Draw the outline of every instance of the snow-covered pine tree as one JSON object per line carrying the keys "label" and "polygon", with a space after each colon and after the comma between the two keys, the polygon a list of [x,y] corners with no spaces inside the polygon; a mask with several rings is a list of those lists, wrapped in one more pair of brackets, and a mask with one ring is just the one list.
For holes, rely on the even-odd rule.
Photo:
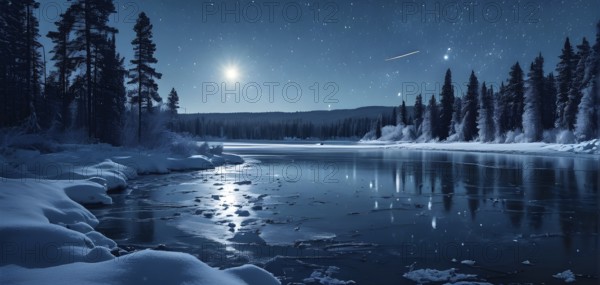
{"label": "snow-covered pine tree", "polygon": [[586,71],[586,65],[588,57],[590,53],[590,47],[588,41],[584,36],[582,43],[577,46],[578,50],[576,58],[577,59],[577,63],[574,70],[572,83],[569,91],[568,100],[567,104],[565,108],[565,118],[567,126],[569,130],[573,130],[575,126],[578,109],[580,103],[583,96],[582,90],[583,88],[583,83]]}
{"label": "snow-covered pine tree", "polygon": [[444,83],[443,87],[442,87],[440,103],[441,103],[441,110],[439,126],[439,140],[445,140],[449,136],[451,125],[452,118],[453,114],[454,100],[454,89],[452,85],[452,80],[451,71],[452,70],[448,69],[445,76]]}
{"label": "snow-covered pine tree", "polygon": [[539,54],[532,63],[528,74],[527,89],[525,96],[525,107],[523,117],[523,129],[526,139],[530,142],[541,141],[543,133],[542,118],[542,99],[545,86],[544,83],[545,76],[544,78],[543,64],[544,60],[541,54]]}
{"label": "snow-covered pine tree", "polygon": [[569,91],[572,85],[574,68],[573,60],[575,55],[569,39],[567,36],[560,57],[560,61],[558,64],[556,69],[557,73],[557,87],[556,116],[557,118],[555,124],[556,127],[562,129],[568,129],[568,123],[565,112],[566,111],[566,107],[569,101]]}
{"label": "snow-covered pine tree", "polygon": [[587,60],[585,75],[582,84],[582,90],[583,96],[579,105],[575,129],[575,136],[581,141],[588,140],[596,137],[600,138],[600,20],[597,24],[596,39],[595,43],[591,50]]}
{"label": "snow-covered pine tree", "polygon": [[476,76],[473,70],[470,76],[466,94],[463,100],[462,113],[463,121],[462,136],[465,141],[470,141],[474,139],[478,136],[477,124],[478,110],[478,94],[479,84]]}
{"label": "snow-covered pine tree", "polygon": [[461,97],[455,97],[453,109],[453,114],[451,124],[450,134],[449,138],[452,137],[454,141],[455,140],[463,140],[462,135],[462,118],[461,114],[462,110],[462,101]]}

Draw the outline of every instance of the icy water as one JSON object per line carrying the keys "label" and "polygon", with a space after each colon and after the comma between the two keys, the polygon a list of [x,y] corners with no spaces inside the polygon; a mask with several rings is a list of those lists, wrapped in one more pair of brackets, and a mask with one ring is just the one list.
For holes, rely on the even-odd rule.
{"label": "icy water", "polygon": [[[98,229],[126,249],[151,248],[188,252],[213,266],[228,267],[249,262],[259,264],[282,279],[282,283],[337,284],[352,280],[357,284],[415,284],[401,276],[411,269],[430,268],[442,270],[456,268],[459,273],[478,274],[477,279],[497,284],[520,282],[559,283],[552,275],[570,269],[577,275],[577,284],[598,284],[598,244],[600,169],[598,157],[548,157],[521,155],[396,150],[372,148],[290,145],[286,146],[229,144],[226,150],[244,156],[246,164],[212,170],[139,177],[130,183],[130,188],[124,193],[113,195],[114,205],[92,210],[101,221]],[[474,264],[461,264],[465,260],[473,260]]]}

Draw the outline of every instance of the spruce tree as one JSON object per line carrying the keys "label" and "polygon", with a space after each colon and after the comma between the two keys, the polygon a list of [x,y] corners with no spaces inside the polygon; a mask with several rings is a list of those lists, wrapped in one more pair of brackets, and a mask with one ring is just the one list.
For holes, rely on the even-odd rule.
{"label": "spruce tree", "polygon": [[524,106],[524,91],[525,89],[524,74],[518,62],[512,66],[509,75],[508,85],[506,87],[506,93],[510,101],[509,129],[512,130],[522,129],[522,118]]}
{"label": "spruce tree", "polygon": [[573,130],[575,126],[578,107],[580,103],[583,96],[582,92],[583,86],[587,60],[590,53],[590,47],[588,41],[584,37],[582,43],[582,44],[577,46],[578,50],[576,58],[577,62],[574,69],[573,78],[569,92],[567,104],[565,108],[565,118],[567,127],[569,130]]}
{"label": "spruce tree", "polygon": [[453,114],[451,124],[450,135],[454,135],[459,136],[455,139],[459,140],[463,140],[462,135],[462,118],[461,114],[462,110],[462,101],[461,97],[455,97],[453,109]]}
{"label": "spruce tree", "polygon": [[57,72],[58,88],[58,93],[56,97],[60,103],[59,119],[63,129],[67,127],[71,124],[70,119],[70,112],[69,108],[74,99],[74,95],[69,90],[71,74],[74,72],[76,65],[83,59],[79,56],[73,54],[74,46],[70,38],[75,23],[74,10],[72,5],[60,16],[60,20],[55,23],[57,30],[48,33],[47,37],[53,42],[54,46],[50,53],[54,54],[52,60],[54,61]]}
{"label": "spruce tree", "polygon": [[579,105],[575,129],[575,134],[580,141],[589,140],[596,137],[600,139],[600,20],[597,24],[596,37],[596,41],[589,54],[586,65],[586,70],[582,86],[582,90],[583,96]]}
{"label": "spruce tree", "polygon": [[502,82],[499,91],[496,95],[494,99],[494,114],[495,134],[496,140],[500,140],[504,134],[510,130],[510,118],[511,110],[510,97],[508,96],[504,82]]}
{"label": "spruce tree", "polygon": [[568,36],[565,41],[560,60],[556,70],[557,72],[557,82],[558,86],[557,90],[556,113],[557,120],[554,125],[558,128],[565,129],[569,128],[567,117],[565,113],[567,105],[569,101],[569,92],[572,85],[573,79],[574,66],[573,61],[575,56]]}
{"label": "spruce tree", "polygon": [[144,105],[149,113],[152,109],[152,101],[160,98],[157,93],[158,87],[154,79],[159,79],[163,76],[151,66],[158,62],[154,56],[156,50],[156,46],[153,41],[153,37],[152,30],[153,26],[144,12],[140,13],[134,28],[135,37],[132,43],[134,50],[134,58],[130,62],[135,66],[129,70],[130,80],[128,83],[137,85],[137,93],[132,101],[137,103],[138,107],[138,142],[142,141],[142,119],[143,107]]}
{"label": "spruce tree", "polygon": [[452,85],[452,78],[450,69],[448,69],[445,76],[444,83],[441,94],[441,110],[439,126],[439,140],[445,140],[449,136],[451,124],[453,113],[454,102],[455,98],[454,93],[454,89]]}
{"label": "spruce tree", "polygon": [[405,101],[403,99],[402,104],[400,107],[400,122],[403,126],[407,126],[408,124],[408,117],[406,105]]}
{"label": "spruce tree", "polygon": [[167,107],[171,114],[175,115],[177,114],[177,110],[179,107],[179,97],[177,92],[174,87],[172,89],[168,96],[167,101],[168,99]]}
{"label": "spruce tree", "polygon": [[478,93],[479,85],[477,77],[476,78],[475,74],[473,70],[470,76],[466,94],[463,100],[462,113],[463,122],[462,131],[462,136],[465,141],[470,141],[474,139],[478,136],[477,126],[478,108]]}
{"label": "spruce tree", "polygon": [[437,102],[435,98],[436,97],[432,95],[430,100],[428,104],[427,111],[429,114],[428,122],[429,126],[429,134],[428,134],[430,139],[434,139],[439,138],[439,119],[440,121]]}
{"label": "spruce tree", "polygon": [[415,128],[415,129],[418,133],[418,131],[423,121],[424,110],[424,106],[422,102],[422,96],[420,93],[416,98],[414,106],[414,111],[413,124]]}
{"label": "spruce tree", "polygon": [[544,81],[545,82],[543,98],[542,105],[542,123],[543,129],[548,130],[555,128],[556,116],[556,100],[557,96],[556,81],[553,73],[551,71],[546,77]]}
{"label": "spruce tree", "polygon": [[105,44],[101,50],[101,59],[98,64],[99,71],[96,112],[97,119],[95,128],[97,131],[97,136],[100,141],[110,143],[114,145],[120,144],[121,140],[121,133],[124,121],[125,114],[126,92],[124,83],[126,72],[124,66],[124,60],[116,51],[116,43],[114,35],[109,39],[105,39]]}
{"label": "spruce tree", "polygon": [[73,41],[73,47],[75,52],[82,53],[83,60],[77,62],[77,67],[83,65],[85,69],[81,79],[84,91],[82,101],[82,105],[80,109],[84,114],[85,125],[88,131],[88,136],[91,138],[95,136],[95,122],[94,124],[95,113],[94,106],[98,105],[97,98],[94,97],[94,92],[96,85],[98,66],[99,61],[95,59],[99,54],[100,48],[105,42],[106,35],[118,32],[115,28],[108,26],[109,16],[116,11],[112,0],[75,0],[71,7],[74,19],[74,29],[75,37]]}
{"label": "spruce tree", "polygon": [[38,22],[35,11],[39,6],[38,2],[31,0],[23,0],[19,1],[0,1],[0,100],[3,106],[0,112],[0,127],[22,126],[31,131],[38,129],[35,105],[41,105],[40,100],[41,88],[40,84],[42,63],[40,59],[41,55],[39,51],[40,43],[38,42],[39,34]]}
{"label": "spruce tree", "polygon": [[494,112],[493,97],[493,90],[491,87],[488,89],[485,82],[483,82],[479,96],[479,110],[478,115],[477,126],[479,133],[479,140],[483,142],[488,142],[493,141],[495,136],[494,131],[493,116]]}
{"label": "spruce tree", "polygon": [[525,99],[525,108],[523,116],[523,130],[526,137],[530,142],[541,141],[543,132],[542,119],[542,104],[543,94],[545,86],[544,82],[545,76],[544,78],[543,64],[544,60],[540,53],[531,65],[528,75],[527,88]]}

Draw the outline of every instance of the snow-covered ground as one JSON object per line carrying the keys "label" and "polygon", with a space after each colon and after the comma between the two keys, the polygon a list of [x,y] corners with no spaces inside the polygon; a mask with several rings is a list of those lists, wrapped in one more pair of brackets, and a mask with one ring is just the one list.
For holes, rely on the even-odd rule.
{"label": "snow-covered ground", "polygon": [[470,142],[431,142],[427,143],[407,142],[381,141],[360,141],[359,143],[343,142],[299,143],[289,144],[283,141],[280,142],[274,141],[267,143],[243,142],[224,142],[225,146],[230,150],[241,149],[295,149],[346,149],[350,148],[371,149],[379,149],[381,148],[390,149],[429,150],[442,151],[455,151],[497,153],[522,154],[551,155],[560,155],[583,154],[600,155],[600,139],[593,140],[572,144],[558,144],[538,142],[536,143],[492,143]]}
{"label": "snow-covered ground", "polygon": [[140,149],[117,148],[105,145],[63,145],[51,152],[43,153],[38,150],[26,150],[3,146],[0,157],[0,243],[2,250],[0,258],[0,284],[64,284],[65,280],[75,284],[281,284],[271,274],[255,266],[250,265],[224,270],[213,269],[189,254],[147,250],[139,251],[116,257],[118,250],[116,243],[93,229],[99,224],[97,218],[80,204],[111,204],[111,198],[106,194],[107,190],[126,187],[127,180],[143,173],[165,173],[171,171],[212,168],[227,163],[242,163],[242,159],[238,156],[221,153],[220,148],[210,149],[206,146],[199,145],[200,154],[190,155]]}
{"label": "snow-covered ground", "polygon": [[439,143],[441,142],[431,143],[411,143],[409,142],[387,143],[383,145],[385,147],[403,149],[428,150],[453,151],[481,152],[498,153],[512,153],[535,154],[545,154],[549,155],[564,154],[585,154],[600,155],[600,139],[593,140],[574,144],[551,144],[539,142],[537,143],[501,143],[459,142]]}

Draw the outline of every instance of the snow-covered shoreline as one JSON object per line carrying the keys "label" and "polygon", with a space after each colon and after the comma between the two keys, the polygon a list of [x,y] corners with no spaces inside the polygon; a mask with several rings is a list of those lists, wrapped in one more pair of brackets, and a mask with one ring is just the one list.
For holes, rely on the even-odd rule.
{"label": "snow-covered shoreline", "polygon": [[575,144],[556,144],[539,142],[533,143],[492,143],[470,142],[435,142],[423,143],[395,141],[360,141],[356,143],[329,142],[315,143],[310,142],[289,144],[285,141],[274,141],[268,142],[260,141],[256,142],[248,141],[243,142],[233,141],[223,141],[224,145],[230,150],[251,148],[255,149],[292,148],[321,149],[362,149],[415,150],[448,151],[474,152],[487,153],[512,154],[520,154],[543,155],[553,156],[560,155],[564,156],[577,155],[600,155],[600,139],[597,139]]}
{"label": "snow-covered shoreline", "polygon": [[438,151],[456,151],[471,152],[494,153],[517,154],[552,155],[570,155],[574,154],[587,155],[600,155],[600,139],[574,144],[552,144],[539,142],[535,143],[511,143],[507,144],[491,143],[468,142],[432,143],[415,143],[409,142],[387,143],[382,145],[383,147],[393,149],[431,150]]}
{"label": "snow-covered shoreline", "polygon": [[106,145],[61,145],[61,151],[45,153],[35,150],[5,148],[0,155],[0,217],[0,244],[2,251],[0,258],[0,284],[62,284],[67,280],[75,284],[281,284],[271,274],[253,265],[221,270],[210,267],[191,255],[182,253],[147,250],[139,251],[119,256],[120,251],[115,242],[93,229],[100,222],[81,204],[109,204],[113,201],[107,194],[107,190],[127,187],[127,181],[143,173],[166,173],[173,171],[208,169],[228,163],[243,163],[242,157],[223,153],[219,150],[209,150],[201,154],[186,155],[140,149],[118,148]]}

